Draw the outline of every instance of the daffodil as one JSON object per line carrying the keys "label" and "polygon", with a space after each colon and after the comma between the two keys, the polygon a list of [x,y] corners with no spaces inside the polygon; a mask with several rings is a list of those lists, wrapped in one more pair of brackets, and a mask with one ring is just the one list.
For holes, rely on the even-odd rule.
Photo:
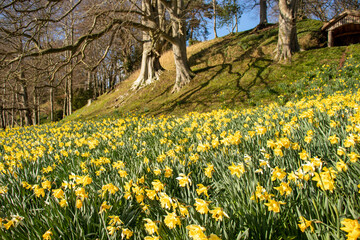
{"label": "daffodil", "polygon": [[198,198],[195,198],[195,202],[196,201],[194,205],[196,207],[196,211],[197,211],[202,214],[204,214],[208,213],[209,209],[208,206],[210,202],[208,201],[203,200]]}
{"label": "daffodil", "polygon": [[287,196],[291,194],[292,190],[288,183],[282,182],[279,187],[274,187],[274,189],[278,190],[280,193],[282,195],[286,194],[286,196]]}
{"label": "daffodil", "polygon": [[154,188],[155,191],[158,192],[162,191],[164,188],[164,184],[160,182],[161,181],[157,179],[153,181],[152,184]]}
{"label": "daffodil", "polygon": [[51,235],[53,235],[52,231],[50,230],[52,229],[50,229],[46,231],[42,236],[44,240],[51,240]]}
{"label": "daffodil", "polygon": [[220,221],[222,220],[224,216],[228,218],[230,217],[224,212],[222,208],[218,207],[215,207],[215,208],[209,211],[212,215],[212,219],[213,217],[216,221],[220,220]]}
{"label": "daffodil", "polygon": [[237,165],[236,166],[233,162],[232,165],[228,167],[229,171],[230,169],[231,175],[236,175],[239,179],[244,172],[245,174],[245,168],[243,164],[241,163]]}
{"label": "daffodil", "polygon": [[199,196],[202,194],[207,195],[205,196],[209,197],[208,194],[207,190],[209,189],[202,184],[197,184],[198,188],[197,187],[196,191]]}
{"label": "daffodil", "polygon": [[177,216],[175,212],[171,212],[173,213],[169,213],[165,216],[164,221],[165,225],[169,228],[172,229],[176,227],[176,225],[181,226],[180,218]]}
{"label": "daffodil", "polygon": [[305,231],[309,226],[310,228],[312,233],[314,230],[314,229],[312,225],[312,221],[306,220],[305,217],[301,216],[298,218],[300,218],[299,223],[298,225],[301,231],[304,232],[305,232]]}
{"label": "daffodil", "polygon": [[268,203],[263,203],[267,206],[269,211],[274,211],[272,212],[279,213],[280,211],[280,205],[284,205],[285,203],[285,202],[273,200],[274,199],[269,199]]}
{"label": "daffodil", "polygon": [[108,206],[107,201],[105,201],[101,204],[99,214],[100,214],[107,211],[107,210],[111,208],[111,205],[109,205]]}
{"label": "daffodil", "polygon": [[356,220],[349,219],[345,219],[341,221],[341,224],[345,226],[341,228],[340,229],[348,233],[347,235],[348,239],[349,240],[355,240],[359,238],[360,236],[360,226],[359,221],[355,219]]}
{"label": "daffodil", "polygon": [[148,218],[143,219],[146,221],[145,225],[145,229],[147,233],[151,235],[157,233],[158,233],[158,228],[155,222]]}
{"label": "daffodil", "polygon": [[182,174],[184,173],[179,174],[179,177],[175,178],[179,181],[179,184],[181,187],[185,187],[191,185],[192,183],[190,178],[189,177],[191,173],[191,171],[188,175]]}

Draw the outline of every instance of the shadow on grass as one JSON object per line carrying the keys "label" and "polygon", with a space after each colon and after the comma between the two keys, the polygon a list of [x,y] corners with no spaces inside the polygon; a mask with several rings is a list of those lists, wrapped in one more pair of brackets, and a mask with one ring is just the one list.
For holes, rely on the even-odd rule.
{"label": "shadow on grass", "polygon": [[[252,98],[251,90],[255,86],[263,84],[270,93],[278,95],[278,92],[271,88],[266,79],[269,74],[265,74],[265,71],[273,64],[272,60],[267,58],[260,48],[255,44],[250,47],[237,58],[231,62],[226,62],[226,55],[221,51],[224,41],[229,45],[232,40],[226,40],[216,44],[219,48],[214,53],[221,55],[223,60],[221,64],[214,66],[209,66],[206,63],[206,67],[193,71],[197,74],[208,72],[211,74],[206,81],[200,83],[195,87],[182,93],[172,101],[164,103],[153,110],[153,114],[159,115],[174,111],[178,107],[185,104],[193,103],[200,104],[206,108],[208,107],[211,102],[210,98],[214,92],[208,92],[207,94],[209,101],[202,101],[190,102],[189,99],[196,94],[208,86],[210,82],[214,80],[222,74],[226,72],[229,77],[235,77],[237,91],[231,100],[233,105],[238,101],[243,102],[244,103]],[[235,71],[234,67],[249,59],[251,59],[244,71]],[[251,79],[243,77],[251,71],[253,74],[255,71],[255,76]],[[200,58],[199,56],[205,55],[204,49],[197,54],[196,60]],[[259,57],[252,57],[256,50]],[[200,64],[206,62],[205,58]],[[219,88],[217,92],[222,91]],[[244,96],[240,100],[240,96]],[[218,71],[214,69],[219,68]]]}

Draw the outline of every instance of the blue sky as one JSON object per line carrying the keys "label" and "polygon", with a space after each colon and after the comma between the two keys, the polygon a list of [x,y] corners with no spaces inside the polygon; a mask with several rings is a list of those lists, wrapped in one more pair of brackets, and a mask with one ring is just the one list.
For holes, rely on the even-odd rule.
{"label": "blue sky", "polygon": [[[253,10],[245,12],[242,16],[239,23],[239,30],[240,32],[254,28],[259,22],[259,13],[257,8],[253,9]],[[218,28],[217,31],[218,36],[221,37],[229,34],[229,32],[227,28],[225,27],[221,28]],[[212,27],[212,21],[210,21],[209,32],[210,30],[210,35],[208,36],[208,40],[210,40],[214,38],[214,35]]]}

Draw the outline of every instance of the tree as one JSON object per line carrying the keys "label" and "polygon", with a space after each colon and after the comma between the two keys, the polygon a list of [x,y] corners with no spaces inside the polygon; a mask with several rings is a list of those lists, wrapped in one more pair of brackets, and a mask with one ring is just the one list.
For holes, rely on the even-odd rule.
{"label": "tree", "polygon": [[292,54],[300,49],[297,36],[296,19],[298,0],[279,0],[279,27],[278,40],[275,59],[282,61],[282,60],[287,61],[291,59]]}
{"label": "tree", "polygon": [[217,4],[216,0],[212,0],[213,14],[213,25],[214,37],[216,38],[218,37],[217,32]]}
{"label": "tree", "polygon": [[219,22],[220,27],[224,26],[226,25],[229,31],[229,32],[233,33],[234,32],[238,32],[238,29],[239,21],[243,13],[244,7],[238,0],[223,0],[218,12]]}
{"label": "tree", "polygon": [[[73,112],[73,87],[79,88],[86,81],[89,89],[92,81],[94,86],[102,86],[101,91],[112,88],[117,80],[123,77],[125,71],[131,69],[130,65],[134,60],[133,54],[137,47],[130,46],[131,51],[115,51],[122,46],[111,46],[118,39],[123,39],[116,34],[122,32],[136,40],[142,30],[143,58],[143,67],[135,88],[151,82],[157,78],[162,68],[159,62],[159,58],[165,41],[172,44],[176,68],[176,77],[173,92],[177,91],[191,80],[194,74],[191,70],[187,59],[186,46],[186,22],[189,18],[191,10],[191,1],[179,0],[107,0],[46,1],[40,0],[28,1],[16,0],[10,1],[0,1],[0,44],[1,62],[0,71],[5,72],[1,77],[6,95],[2,102],[2,111],[15,119],[15,115],[19,111],[21,121],[29,116],[28,112],[39,120],[39,106],[43,98],[50,99],[51,104],[52,120],[54,118],[54,99],[60,95],[54,93],[64,90],[63,101],[63,111],[65,116]],[[39,93],[40,89],[51,89],[46,95]],[[91,53],[91,45],[102,43]],[[9,108],[10,99],[15,99],[16,104]],[[46,57],[51,60],[51,64],[47,64]],[[31,63],[37,61],[40,65]],[[103,64],[102,69],[96,69]],[[90,59],[89,54],[94,58]]]}
{"label": "tree", "polygon": [[[171,22],[172,30],[172,37],[169,39],[172,45],[176,69],[176,75],[175,84],[173,88],[172,92],[176,92],[180,90],[184,85],[188,84],[195,75],[191,70],[188,62],[186,48],[186,35],[185,22],[186,6],[183,0],[172,0],[170,5],[166,4],[167,9],[169,10]],[[163,3],[167,1],[162,0]]]}
{"label": "tree", "polygon": [[[132,21],[127,21],[127,24],[142,30],[150,35],[152,41],[156,42],[158,37],[161,37],[171,43],[173,51],[176,70],[175,84],[171,92],[178,92],[184,85],[188,84],[195,74],[191,70],[188,62],[186,48],[186,15],[189,10],[190,1],[178,0],[173,0],[169,1],[165,0],[159,0],[157,2],[158,10],[164,8],[169,16],[169,26],[171,26],[170,32],[164,29],[162,22],[153,21],[154,17],[162,20],[166,20],[162,16],[163,11],[150,11],[150,15],[147,9],[154,9],[150,3],[146,6],[142,5],[142,11],[138,15],[146,17],[146,23],[136,23]],[[144,58],[149,56],[143,53],[142,65],[146,66]],[[146,2],[152,3],[150,0],[142,0]],[[136,85],[132,87],[136,90]],[[150,47],[146,47],[145,49],[150,49]],[[141,74],[143,69],[142,67]]]}
{"label": "tree", "polygon": [[187,30],[187,34],[188,44],[190,45],[194,42],[201,39],[205,39],[206,41],[208,34],[209,36],[208,28],[208,24],[207,20],[212,18],[212,4],[210,4],[203,0],[195,0],[190,2],[189,7],[189,11],[187,11],[187,16],[186,20],[187,26],[186,25]]}
{"label": "tree", "polygon": [[[150,84],[159,79],[159,77],[163,70],[164,70],[160,63],[160,55],[162,51],[162,47],[165,41],[157,32],[158,31],[150,30],[144,30],[142,34],[143,49],[142,56],[140,73],[137,79],[133,84],[132,89],[135,90],[143,86]],[[143,14],[141,22],[143,26],[150,28],[157,28],[165,33],[165,13],[163,5],[161,4],[159,0],[152,1],[150,0],[143,0],[141,9]]]}
{"label": "tree", "polygon": [[322,21],[328,21],[337,15],[346,10],[360,10],[360,5],[358,0],[300,0],[300,8],[301,14],[305,16],[305,17],[318,19]]}
{"label": "tree", "polygon": [[259,0],[260,10],[260,19],[258,27],[261,28],[262,28],[268,24],[267,15],[267,1],[265,0]]}

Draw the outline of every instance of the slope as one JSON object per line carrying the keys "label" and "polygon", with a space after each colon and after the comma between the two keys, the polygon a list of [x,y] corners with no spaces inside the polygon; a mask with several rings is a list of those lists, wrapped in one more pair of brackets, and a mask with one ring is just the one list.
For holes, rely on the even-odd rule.
{"label": "slope", "polygon": [[247,31],[233,34],[220,38],[195,44],[188,48],[188,56],[192,70],[196,73],[196,77],[178,93],[171,94],[171,89],[174,83],[175,69],[172,52],[165,53],[160,60],[165,70],[160,80],[153,84],[136,91],[129,91],[139,72],[134,72],[128,79],[120,83],[114,91],[101,96],[90,105],[80,109],[64,120],[87,119],[99,117],[120,115],[131,113],[150,115],[181,115],[188,112],[195,111],[203,112],[221,108],[229,108],[238,109],[267,104],[274,101],[278,101],[278,97],[286,93],[287,86],[304,75],[304,73],[324,64],[339,64],[345,56],[353,52],[360,53],[360,44],[348,47],[318,48],[325,45],[325,40],[319,31],[323,22],[312,20],[303,20],[298,23],[298,36],[302,51],[294,55],[291,63],[280,64],[272,60],[273,53],[277,42],[277,27],[273,26],[260,31]]}

